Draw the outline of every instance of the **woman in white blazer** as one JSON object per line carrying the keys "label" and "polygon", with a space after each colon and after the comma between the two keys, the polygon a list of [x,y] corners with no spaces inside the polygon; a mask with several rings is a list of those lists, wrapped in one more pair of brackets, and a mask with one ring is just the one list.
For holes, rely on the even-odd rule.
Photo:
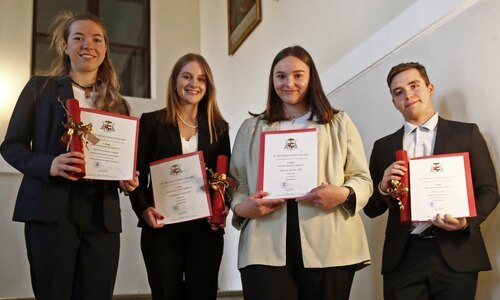
{"label": "woman in white blazer", "polygon": [[[230,207],[233,211],[233,225],[240,230],[238,261],[245,299],[348,299],[355,271],[369,264],[370,258],[364,227],[359,212],[365,205],[373,190],[363,145],[358,131],[346,113],[332,108],[321,86],[318,73],[310,54],[299,45],[281,50],[273,61],[269,78],[269,88],[267,106],[264,112],[244,121],[237,134],[231,160],[231,173],[241,184],[235,193]],[[316,128],[318,136],[318,186],[302,197],[295,199],[264,199],[266,192],[257,190],[260,132],[306,128]]]}

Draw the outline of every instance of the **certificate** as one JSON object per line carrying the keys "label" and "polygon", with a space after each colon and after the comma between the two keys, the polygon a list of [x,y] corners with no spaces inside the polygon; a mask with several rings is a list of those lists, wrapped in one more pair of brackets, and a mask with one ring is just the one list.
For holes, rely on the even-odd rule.
{"label": "certificate", "polygon": [[317,172],[317,134],[316,129],[311,129],[278,131],[262,132],[260,138],[260,147],[258,189],[270,193],[264,198],[271,199],[283,198],[288,199],[296,198],[306,194],[318,185]]}
{"label": "certificate", "polygon": [[428,156],[409,160],[410,176],[410,187],[411,209],[412,221],[425,221],[435,218],[436,214],[450,214],[454,217],[467,217],[476,216],[476,212],[469,158],[469,153],[455,153],[451,154]]}
{"label": "certificate", "polygon": [[211,216],[211,208],[204,161],[202,151],[171,157],[150,163],[150,170],[153,193],[154,203],[155,208],[165,217],[160,223],[170,224],[208,217]]}
{"label": "certificate", "polygon": [[134,117],[127,116],[91,109],[81,108],[80,118],[83,124],[92,124],[92,134],[100,140],[95,144],[89,142],[84,145],[83,150],[85,157],[85,164],[86,172],[85,179],[109,180],[128,180],[133,178],[136,167],[136,159],[139,119]]}

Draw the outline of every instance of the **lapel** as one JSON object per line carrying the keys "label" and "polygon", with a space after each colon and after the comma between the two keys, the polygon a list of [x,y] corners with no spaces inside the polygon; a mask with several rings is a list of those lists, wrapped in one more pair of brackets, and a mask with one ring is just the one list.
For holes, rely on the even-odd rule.
{"label": "lapel", "polygon": [[395,159],[395,154],[397,150],[399,150],[403,149],[403,140],[404,130],[404,126],[391,135],[390,141],[390,145],[388,151],[390,152],[390,156],[393,162]]}
{"label": "lapel", "polygon": [[[197,117],[197,121],[199,125],[198,130],[198,150],[202,150],[209,149],[210,141],[210,137],[208,121],[206,117],[199,111]],[[203,154],[206,155],[206,153]]]}
{"label": "lapel", "polygon": [[436,137],[433,154],[442,154],[447,152],[446,147],[449,135],[451,132],[450,124],[447,120],[440,117],[439,116],[437,127],[437,132]]}
{"label": "lapel", "polygon": [[[167,155],[170,156],[182,154],[182,147],[180,134],[178,126],[160,125],[161,126],[165,129],[165,134],[166,132],[167,137],[165,140],[170,142],[168,144],[170,145],[171,149]],[[164,136],[162,135],[158,135],[158,137]]]}
{"label": "lapel", "polygon": [[57,79],[57,99],[55,99],[57,103],[57,107],[61,108],[57,111],[60,111],[63,122],[66,122],[66,113],[62,106],[63,104],[65,108],[65,106],[66,100],[69,99],[74,98],[72,86],[70,77],[62,77]]}
{"label": "lapel", "polygon": [[71,82],[70,77],[65,77],[57,79],[57,87],[58,85],[57,95],[64,104],[67,99],[74,98]]}

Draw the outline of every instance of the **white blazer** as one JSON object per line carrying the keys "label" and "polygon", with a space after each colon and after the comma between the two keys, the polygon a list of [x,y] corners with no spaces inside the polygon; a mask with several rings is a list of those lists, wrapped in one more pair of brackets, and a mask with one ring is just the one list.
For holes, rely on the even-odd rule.
{"label": "white blazer", "polygon": [[[373,191],[372,182],[360,134],[346,112],[338,112],[329,124],[318,124],[313,121],[309,122],[308,128],[316,128],[318,133],[318,185],[325,183],[341,186],[345,185],[353,188],[356,195],[356,205],[355,212],[352,216],[341,206],[327,210],[315,207],[308,203],[298,203],[298,212],[303,260],[305,268],[320,268],[358,264],[359,268],[370,264],[370,256],[364,226],[359,212],[366,204]],[[232,225],[240,231],[238,255],[238,269],[249,265],[258,264],[273,266],[284,266],[286,261],[286,226],[287,212],[286,205],[269,215],[252,219],[245,219],[233,214]],[[233,148],[230,166],[230,174],[240,181],[240,186],[233,196],[231,209],[257,191],[257,181],[260,139],[260,132],[279,130],[279,121],[269,125],[255,116],[244,121],[237,134]]]}

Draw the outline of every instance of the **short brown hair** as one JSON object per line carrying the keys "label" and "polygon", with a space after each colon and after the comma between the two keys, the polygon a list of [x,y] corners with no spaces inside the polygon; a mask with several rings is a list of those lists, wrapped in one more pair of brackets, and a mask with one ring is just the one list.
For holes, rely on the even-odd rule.
{"label": "short brown hair", "polygon": [[395,76],[402,72],[406,71],[410,69],[416,69],[420,74],[423,79],[427,87],[430,83],[430,81],[428,77],[427,72],[424,66],[417,62],[407,62],[405,63],[401,63],[391,68],[387,77],[387,83],[390,89],[390,87],[391,83]]}

